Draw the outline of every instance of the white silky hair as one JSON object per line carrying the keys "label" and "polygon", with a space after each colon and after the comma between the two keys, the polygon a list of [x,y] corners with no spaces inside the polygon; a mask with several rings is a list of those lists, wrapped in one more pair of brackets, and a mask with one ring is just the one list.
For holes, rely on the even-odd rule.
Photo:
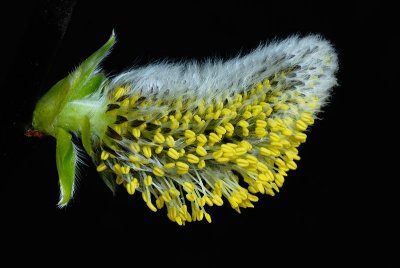
{"label": "white silky hair", "polygon": [[[290,77],[286,77],[285,83],[293,84],[295,90],[306,96],[317,96],[320,107],[324,104],[329,96],[329,90],[337,84],[335,74],[338,68],[338,62],[336,53],[331,43],[319,35],[310,35],[303,37],[295,35],[281,41],[273,41],[260,46],[245,56],[239,55],[229,60],[207,60],[203,63],[194,61],[178,63],[163,62],[129,70],[113,78],[106,90],[111,90],[120,85],[130,85],[130,93],[140,92],[145,96],[149,97],[157,95],[162,98],[191,97],[199,97],[209,101],[226,97],[237,92],[245,90],[266,79],[273,76],[283,70],[296,66],[294,73]],[[318,78],[310,86],[310,77]]]}

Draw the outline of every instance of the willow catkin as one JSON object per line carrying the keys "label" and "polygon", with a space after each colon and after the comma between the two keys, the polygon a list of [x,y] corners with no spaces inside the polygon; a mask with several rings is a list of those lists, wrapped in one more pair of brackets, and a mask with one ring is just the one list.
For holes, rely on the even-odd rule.
{"label": "willow catkin", "polygon": [[159,63],[128,71],[109,79],[97,67],[115,42],[114,33],[106,44],[81,64],[75,71],[55,85],[38,103],[34,112],[33,125],[36,130],[54,136],[57,140],[57,164],[60,180],[61,197],[59,205],[65,206],[73,195],[76,167],[79,162],[78,151],[72,141],[72,134],[81,138],[84,149],[92,158],[106,184],[113,190],[120,184],[131,195],[139,191],[144,201],[153,212],[166,207],[168,218],[180,225],[205,218],[210,223],[212,218],[207,211],[208,206],[220,206],[227,202],[234,210],[251,207],[257,202],[259,193],[273,196],[283,184],[288,172],[297,168],[296,161],[300,159],[297,147],[306,140],[306,130],[313,124],[317,114],[328,99],[331,88],[336,85],[337,57],[330,43],[317,35],[303,37],[295,36],[261,46],[248,54],[225,61],[215,60],[202,63],[194,62],[178,63]]}

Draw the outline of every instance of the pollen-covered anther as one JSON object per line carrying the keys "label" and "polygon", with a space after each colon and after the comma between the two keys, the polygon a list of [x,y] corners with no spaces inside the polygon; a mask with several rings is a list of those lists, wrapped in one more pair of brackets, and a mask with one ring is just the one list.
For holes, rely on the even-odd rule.
{"label": "pollen-covered anther", "polygon": [[272,153],[269,149],[261,147],[260,149],[259,147],[260,154],[263,156],[268,156],[266,157],[273,155],[273,151]]}
{"label": "pollen-covered anther", "polygon": [[221,136],[225,134],[227,131],[224,127],[220,126],[219,126],[215,128],[215,132],[219,135]]}
{"label": "pollen-covered anther", "polygon": [[184,135],[186,139],[186,143],[189,145],[195,142],[196,140],[196,133],[190,130],[185,130],[185,131]]}
{"label": "pollen-covered anther", "polygon": [[101,164],[97,166],[96,170],[99,172],[101,172],[107,169],[107,167],[103,161]]}
{"label": "pollen-covered anther", "polygon": [[222,144],[220,148],[223,153],[231,153],[233,155],[237,154],[236,153],[234,148],[226,144]]}
{"label": "pollen-covered anther", "polygon": [[168,147],[173,148],[175,146],[175,142],[174,138],[170,135],[166,137],[165,141]]}
{"label": "pollen-covered anther", "polygon": [[168,156],[173,159],[178,160],[180,156],[178,152],[173,148],[169,148],[168,152],[167,153]]}
{"label": "pollen-covered anther", "polygon": [[152,177],[148,175],[147,177],[146,175],[146,177],[143,182],[144,182],[144,186],[148,187],[148,186],[152,185],[153,179],[152,181]]}
{"label": "pollen-covered anther", "polygon": [[264,127],[256,127],[255,129],[255,133],[257,137],[261,138],[266,136],[268,133],[265,129]]}
{"label": "pollen-covered anther", "polygon": [[187,156],[186,156],[189,163],[193,163],[194,164],[199,163],[199,161],[200,161],[198,157],[193,154],[187,154]]}
{"label": "pollen-covered anther", "polygon": [[208,141],[209,139],[209,145],[212,146],[216,143],[217,143],[222,139],[215,133],[211,132],[209,135]]}
{"label": "pollen-covered anther", "polygon": [[193,184],[190,182],[184,182],[183,187],[183,188],[187,193],[191,193],[193,192],[195,188]]}
{"label": "pollen-covered anther", "polygon": [[154,167],[153,168],[153,174],[159,177],[163,177],[165,174],[165,172],[160,168],[156,166]]}
{"label": "pollen-covered anther", "polygon": [[163,146],[159,146],[155,149],[155,153],[157,154],[160,154],[163,150]]}
{"label": "pollen-covered anther", "polygon": [[154,135],[154,142],[159,144],[163,144],[165,141],[165,137],[162,135],[164,134],[158,133]]}
{"label": "pollen-covered anther", "polygon": [[205,160],[200,160],[198,166],[198,167],[200,170],[204,168],[205,168],[206,165]]}
{"label": "pollen-covered anther", "polygon": [[301,142],[305,142],[307,137],[307,135],[303,133],[299,132],[297,132],[294,136],[295,139]]}
{"label": "pollen-covered anther", "polygon": [[190,194],[186,194],[186,196],[187,200],[192,202],[196,200],[196,195],[193,193],[188,193]]}
{"label": "pollen-covered anther", "polygon": [[146,202],[146,204],[150,210],[152,210],[154,212],[158,211],[157,210],[157,208],[153,205],[151,201],[147,201],[149,202]]}
{"label": "pollen-covered anther", "polygon": [[135,177],[133,180],[125,185],[126,188],[128,193],[131,195],[133,195],[134,194],[136,189],[139,187],[139,183],[137,179]]}
{"label": "pollen-covered anther", "polygon": [[101,160],[107,160],[110,155],[108,152],[104,151],[102,151],[101,156]]}
{"label": "pollen-covered anther", "polygon": [[203,134],[199,134],[201,135],[198,135],[196,139],[197,139],[199,147],[200,146],[202,146],[206,144],[207,142],[207,137]]}
{"label": "pollen-covered anther", "polygon": [[167,163],[163,165],[164,169],[169,169],[174,168],[176,164],[174,163],[176,162],[170,162],[172,163]]}
{"label": "pollen-covered anther", "polygon": [[196,154],[200,156],[205,156],[207,155],[207,151],[203,148],[205,147],[203,147],[199,145],[200,146],[197,146],[196,150]]}
{"label": "pollen-covered anther", "polygon": [[132,131],[132,135],[136,138],[140,138],[141,134],[141,130],[138,128],[133,128]]}
{"label": "pollen-covered anther", "polygon": [[297,164],[293,161],[288,161],[286,164],[287,167],[293,170],[296,170],[297,168]]}
{"label": "pollen-covered anther", "polygon": [[234,126],[230,123],[228,123],[224,125],[225,130],[226,128],[227,133],[226,133],[228,137],[232,136],[232,135],[234,131]]}
{"label": "pollen-covered anther", "polygon": [[188,173],[189,169],[189,165],[186,164],[186,163],[179,161],[176,162],[177,173],[181,175]]}
{"label": "pollen-covered anther", "polygon": [[152,155],[151,147],[147,145],[146,145],[142,147],[142,150],[143,154],[146,158],[150,158]]}
{"label": "pollen-covered anther", "polygon": [[141,149],[139,144],[135,142],[132,142],[129,146],[129,147],[133,152],[138,153],[139,153]]}
{"label": "pollen-covered anther", "polygon": [[248,150],[247,148],[239,147],[235,149],[235,152],[236,156],[240,156],[246,154]]}
{"label": "pollen-covered anther", "polygon": [[121,176],[117,176],[116,179],[116,184],[119,185],[123,184],[125,181]]}
{"label": "pollen-covered anther", "polygon": [[249,166],[249,162],[245,159],[239,159],[241,158],[237,159],[236,158],[236,162],[238,166],[245,167]]}
{"label": "pollen-covered anther", "polygon": [[297,120],[296,123],[296,128],[300,131],[305,131],[307,129],[307,125],[304,121],[300,120]]}
{"label": "pollen-covered anther", "polygon": [[123,96],[126,92],[126,89],[122,87],[120,87],[116,89],[113,95],[113,98],[116,100]]}
{"label": "pollen-covered anther", "polygon": [[216,206],[221,206],[223,205],[223,201],[221,197],[217,195],[214,195],[211,200],[212,200],[213,204],[218,205]]}
{"label": "pollen-covered anther", "polygon": [[156,207],[159,209],[163,208],[164,204],[164,200],[163,200],[162,196],[159,196],[156,200]]}

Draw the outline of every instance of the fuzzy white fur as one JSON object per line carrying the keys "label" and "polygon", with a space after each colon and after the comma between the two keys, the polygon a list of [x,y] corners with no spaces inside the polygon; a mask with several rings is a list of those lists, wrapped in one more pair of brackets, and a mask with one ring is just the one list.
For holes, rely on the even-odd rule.
{"label": "fuzzy white fur", "polygon": [[[202,63],[195,62],[173,63],[162,63],[149,65],[145,67],[130,70],[115,77],[111,82],[108,89],[112,89],[121,84],[130,84],[132,92],[140,91],[143,95],[148,96],[159,94],[164,98],[174,98],[178,96],[189,97],[198,96],[210,100],[227,96],[232,93],[246,89],[284,69],[295,66],[299,66],[294,77],[287,77],[285,83],[295,84],[295,90],[307,95],[316,95],[319,99],[319,105],[323,105],[329,95],[329,89],[336,85],[336,79],[334,75],[338,68],[337,57],[334,49],[330,43],[318,35],[310,35],[302,38],[296,35],[281,41],[276,41],[262,45],[250,53],[244,56],[240,55],[227,61],[217,60],[208,60]],[[315,83],[310,85],[309,81],[310,77],[318,77]]]}

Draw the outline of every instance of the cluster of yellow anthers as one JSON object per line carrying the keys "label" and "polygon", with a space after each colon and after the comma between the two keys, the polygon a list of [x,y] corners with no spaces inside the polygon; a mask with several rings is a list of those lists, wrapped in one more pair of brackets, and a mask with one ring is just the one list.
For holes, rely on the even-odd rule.
{"label": "cluster of yellow anthers", "polygon": [[[153,212],[166,205],[169,219],[181,225],[186,222],[206,220],[211,223],[211,217],[206,211],[206,206],[222,206],[225,197],[234,209],[240,212],[240,208],[253,207],[252,202],[258,202],[257,192],[274,196],[274,191],[278,192],[289,169],[295,170],[297,166],[294,160],[299,160],[297,147],[306,140],[305,129],[314,122],[313,114],[318,108],[316,96],[307,97],[291,88],[283,90],[275,81],[280,79],[276,77],[259,82],[252,88],[220,100],[209,101],[193,98],[167,99],[146,97],[139,93],[131,93],[129,86],[123,85],[111,91],[105,113],[110,122],[104,135],[101,139],[101,150],[97,171],[102,172],[110,172],[116,175],[116,183],[124,185],[128,193],[132,195],[137,190],[142,192],[142,198]],[[190,209],[186,206],[190,201]]]}

